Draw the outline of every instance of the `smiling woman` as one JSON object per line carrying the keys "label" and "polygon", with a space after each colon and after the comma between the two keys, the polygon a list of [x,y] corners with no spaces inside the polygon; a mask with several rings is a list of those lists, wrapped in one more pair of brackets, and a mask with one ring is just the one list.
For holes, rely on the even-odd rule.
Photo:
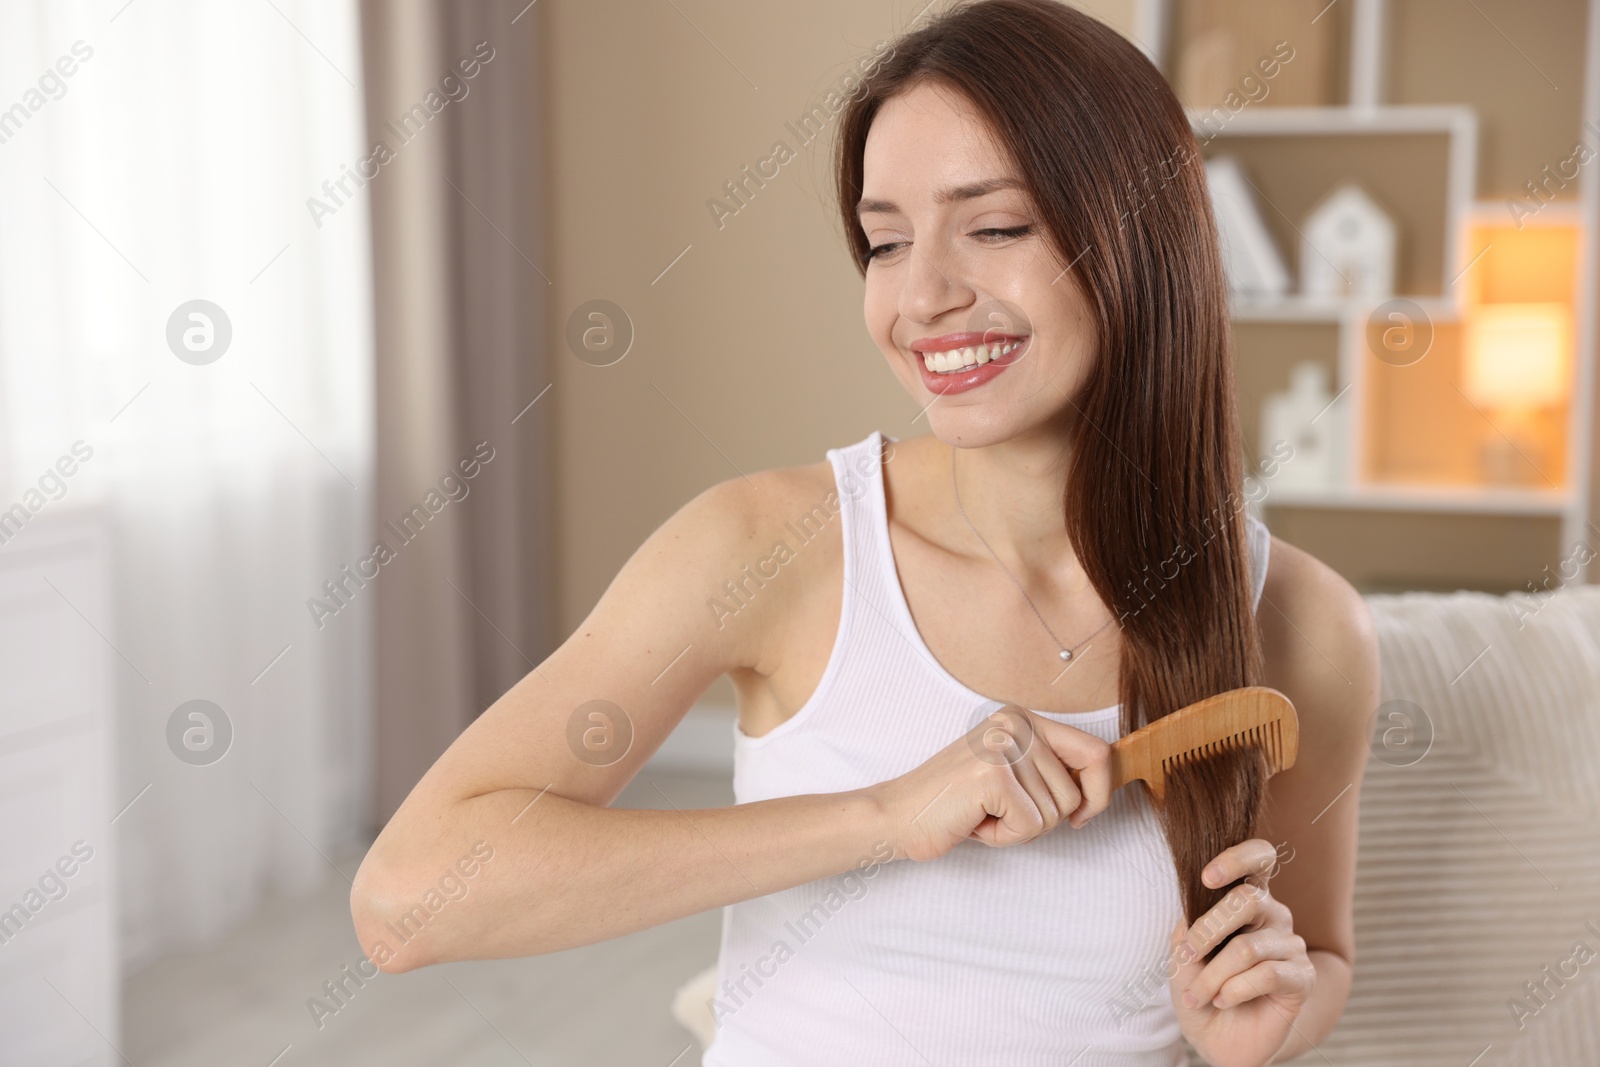
{"label": "smiling woman", "polygon": [[[476,956],[524,955],[590,943],[717,906],[725,909],[707,1066],[925,1062],[1178,1066],[1185,1038],[1217,1067],[1257,1065],[1303,1053],[1332,1029],[1348,995],[1357,799],[1377,689],[1376,643],[1363,602],[1344,580],[1246,515],[1225,279],[1202,168],[1170,165],[1197,150],[1182,107],[1146,57],[1104,24],[1056,0],[961,2],[895,43],[839,116],[837,204],[864,284],[865,327],[932,433],[903,441],[876,432],[813,465],[732,478],[687,503],[636,551],[576,633],[462,734],[407,799],[366,857],[351,899],[364,945],[451,847],[492,832],[506,859],[452,915],[408,943],[386,971]],[[1258,684],[1281,690],[1299,713],[1302,759],[1268,783],[1254,750],[1171,774],[1184,810],[1159,810],[1140,787],[1111,792],[1110,742],[1210,695]],[[607,808],[709,684],[725,673],[738,694],[733,807],[689,812]],[[725,627],[696,608],[742,565],[782,539],[785,522],[824,498],[837,513]],[[572,709],[601,698],[626,711],[628,748],[603,761],[561,743]],[[873,870],[870,893],[849,892],[863,863]],[[1167,980],[1167,996],[1144,996],[1152,973]]]}
{"label": "smiling woman", "polygon": [[[844,117],[837,161],[839,208],[866,284],[867,325],[903,386],[926,407],[934,436],[966,455],[973,496],[1001,517],[1028,498],[1046,515],[1049,479],[1017,478],[1018,470],[1055,473],[1065,507],[1064,528],[1021,531],[1077,560],[1086,597],[1119,617],[1117,660],[1106,681],[1120,696],[1121,734],[1211,694],[1260,682],[1268,671],[1251,601],[1230,333],[1217,239],[1201,168],[1170,164],[1199,158],[1187,116],[1157,72],[1132,45],[1089,17],[1049,0],[999,0],[962,7],[898,44],[895,58]],[[1185,1034],[1219,1061],[1261,1062],[1279,1051],[1318,974],[1283,905],[1262,895],[1261,934],[1175,985]],[[1182,928],[1245,886],[1240,868],[1205,877],[1201,870],[1230,844],[1255,841],[1269,802],[1258,751],[1214,756],[1175,775],[1174,802],[1160,813],[1184,899]],[[1162,580],[1161,594],[1135,606],[1156,557],[1179,550],[1199,561]],[[1333,914],[1336,942],[1332,967],[1349,966],[1348,915]],[[920,337],[923,326],[969,308],[965,331]],[[1352,589],[1339,590],[1352,633],[1364,628]],[[1212,954],[1243,925],[1234,923],[1192,949]],[[1347,892],[1353,873],[1348,854],[1330,865]],[[1192,1012],[1258,1001],[1239,1014]],[[1013,555],[1024,570],[1038,558],[1019,545]],[[1372,655],[1370,634],[1351,643]]]}

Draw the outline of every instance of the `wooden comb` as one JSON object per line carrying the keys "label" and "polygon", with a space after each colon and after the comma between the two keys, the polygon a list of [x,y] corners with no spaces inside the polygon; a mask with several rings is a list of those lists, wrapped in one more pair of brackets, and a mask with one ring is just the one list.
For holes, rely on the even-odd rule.
{"label": "wooden comb", "polygon": [[1167,769],[1212,753],[1254,744],[1266,754],[1269,776],[1294,765],[1298,747],[1298,719],[1292,703],[1279,691],[1262,685],[1225,691],[1182,708],[1124,736],[1111,744],[1112,792],[1136,779],[1144,779],[1157,802],[1164,803]]}

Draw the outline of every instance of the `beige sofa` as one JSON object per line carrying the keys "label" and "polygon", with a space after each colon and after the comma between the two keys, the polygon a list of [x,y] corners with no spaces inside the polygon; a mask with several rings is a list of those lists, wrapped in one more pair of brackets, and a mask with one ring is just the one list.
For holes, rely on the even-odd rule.
{"label": "beige sofa", "polygon": [[[1363,793],[1355,911],[1359,947],[1353,991],[1342,1021],[1322,1046],[1299,1062],[1370,1067],[1497,1067],[1509,1064],[1574,1067],[1600,1064],[1600,587],[1586,586],[1533,595],[1407,593],[1367,597],[1380,635],[1383,675],[1381,704]],[[710,1040],[714,968],[693,977],[676,995],[673,1013],[705,1046]]]}

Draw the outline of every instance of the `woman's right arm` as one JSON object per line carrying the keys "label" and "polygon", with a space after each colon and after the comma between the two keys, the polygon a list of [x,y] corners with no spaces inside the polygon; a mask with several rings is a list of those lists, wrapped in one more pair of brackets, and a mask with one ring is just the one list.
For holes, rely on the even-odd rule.
{"label": "woman's right arm", "polygon": [[865,792],[798,796],[711,810],[632,810],[607,808],[719,674],[738,668],[760,668],[764,629],[794,590],[772,581],[738,617],[718,621],[708,603],[743,566],[769,556],[777,533],[763,515],[779,514],[770,499],[794,488],[779,471],[722,483],[703,492],[658,528],[622,568],[584,622],[562,645],[479,716],[426,772],[378,836],[354,878],[351,901],[357,935],[367,956],[390,974],[444,961],[533,955],[588,944],[844,871],[871,857],[882,812]]}
{"label": "woman's right arm", "polygon": [[805,513],[820,494],[814,476],[776,470],[715,485],[672,516],[631,556],[578,630],[463,731],[416,785],[373,844],[355,877],[350,900],[358,938],[367,957],[389,974],[453,960],[526,956],[586,945],[891,858],[935,859],[969,836],[995,846],[1028,842],[1072,815],[1077,826],[1109,802],[1107,745],[1093,736],[1033,716],[1034,743],[1021,752],[992,726],[981,726],[901,777],[860,790],[793,796],[715,809],[630,810],[608,807],[717,676],[742,667],[766,675],[781,657],[782,622],[815,579],[813,559],[788,563],[734,617],[718,619],[708,603],[746,565],[771,556],[775,543],[786,538],[782,517]]}

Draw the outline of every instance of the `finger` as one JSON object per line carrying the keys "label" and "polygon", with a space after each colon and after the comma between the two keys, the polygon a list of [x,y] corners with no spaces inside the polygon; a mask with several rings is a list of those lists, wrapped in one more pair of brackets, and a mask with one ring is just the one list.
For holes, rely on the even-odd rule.
{"label": "finger", "polygon": [[1276,904],[1265,889],[1246,883],[1232,888],[1222,899],[1191,925],[1187,934],[1187,940],[1193,950],[1203,956],[1233,932],[1251,925],[1267,925],[1263,918],[1269,902]]}
{"label": "finger", "polygon": [[1007,792],[1009,801],[1002,813],[997,816],[996,843],[1003,845],[1013,845],[1031,840],[1044,832],[1046,819],[1031,795],[1013,780]]}
{"label": "finger", "polygon": [[1079,809],[1071,813],[1073,825],[1078,826],[1109,806],[1111,793],[1110,745],[1093,734],[1035,715],[1034,720],[1040,735],[1058,758],[1074,773],[1082,799]]}
{"label": "finger", "polygon": [[1187,942],[1186,937],[1188,926],[1180,917],[1169,938],[1169,955],[1167,963],[1167,975],[1174,995],[1181,995],[1203,970],[1205,965]]}
{"label": "finger", "polygon": [[1063,819],[1063,812],[1072,810],[1062,808],[1032,755],[1025,755],[1016,762],[1010,765],[1010,769],[1017,782],[1033,802],[1042,819],[1040,835],[1052,829]]}
{"label": "finger", "polygon": [[1305,955],[1305,941],[1298,935],[1272,927],[1240,934],[1222,948],[1189,985],[1185,994],[1185,1002],[1191,1007],[1198,1007],[1212,1000],[1229,980],[1265,961],[1276,960],[1292,961]]}
{"label": "finger", "polygon": [[1277,850],[1271,843],[1261,838],[1252,838],[1225,849],[1210,861],[1202,871],[1202,880],[1205,885],[1215,888],[1223,886],[1240,879],[1248,878],[1259,885],[1265,885],[1275,871],[1277,863]]}
{"label": "finger", "polygon": [[1033,731],[1025,710],[1013,705],[1008,705],[994,711],[977,724],[970,739],[975,753],[986,762],[995,765],[1002,762],[1015,763],[1032,745]]}
{"label": "finger", "polygon": [[1010,774],[991,775],[985,792],[984,809],[994,820],[992,827],[980,826],[980,831],[989,830],[984,842],[999,847],[1013,845],[1030,840],[1043,832],[1045,818],[1026,789]]}
{"label": "finger", "polygon": [[998,845],[994,838],[994,834],[999,822],[991,816],[985,816],[969,833],[968,838],[993,847]]}
{"label": "finger", "polygon": [[1019,706],[1008,705],[994,711],[981,725],[981,750],[984,761],[993,765],[1003,765],[1009,769],[1011,778],[1029,797],[1042,820],[1040,834],[1053,828],[1070,808],[1061,807],[1049,786],[1036,767],[1029,750],[1039,747],[1032,744],[1034,734],[1032,714]]}
{"label": "finger", "polygon": [[1302,1000],[1308,997],[1314,985],[1316,974],[1314,965],[1306,958],[1292,960],[1271,960],[1262,962],[1225,982],[1213,1000],[1214,1006],[1221,1008],[1233,1007],[1261,996],[1274,995],[1291,997]]}
{"label": "finger", "polygon": [[1105,810],[1109,806],[1111,798],[1111,770],[1108,746],[1105,759],[1096,759],[1086,763],[1078,771],[1079,788],[1084,799],[1080,807],[1069,815],[1072,825],[1080,827],[1091,818]]}
{"label": "finger", "polygon": [[[1048,790],[1051,801],[1059,813],[1058,822],[1080,806],[1082,795],[1070,772],[1048,744],[1032,744],[1026,749],[1024,761],[1032,769],[1023,780],[1032,793],[1036,785],[1033,771],[1037,773],[1038,781]],[[1031,741],[1036,735],[1036,729],[1032,724],[1042,721],[1041,717],[1029,713],[1026,737]],[[1024,773],[1019,765],[1016,769],[1020,775]]]}
{"label": "finger", "polygon": [[1036,767],[1063,819],[1078,808],[1082,800],[1082,794],[1068,770],[1046,745],[1036,745],[1027,759]]}

